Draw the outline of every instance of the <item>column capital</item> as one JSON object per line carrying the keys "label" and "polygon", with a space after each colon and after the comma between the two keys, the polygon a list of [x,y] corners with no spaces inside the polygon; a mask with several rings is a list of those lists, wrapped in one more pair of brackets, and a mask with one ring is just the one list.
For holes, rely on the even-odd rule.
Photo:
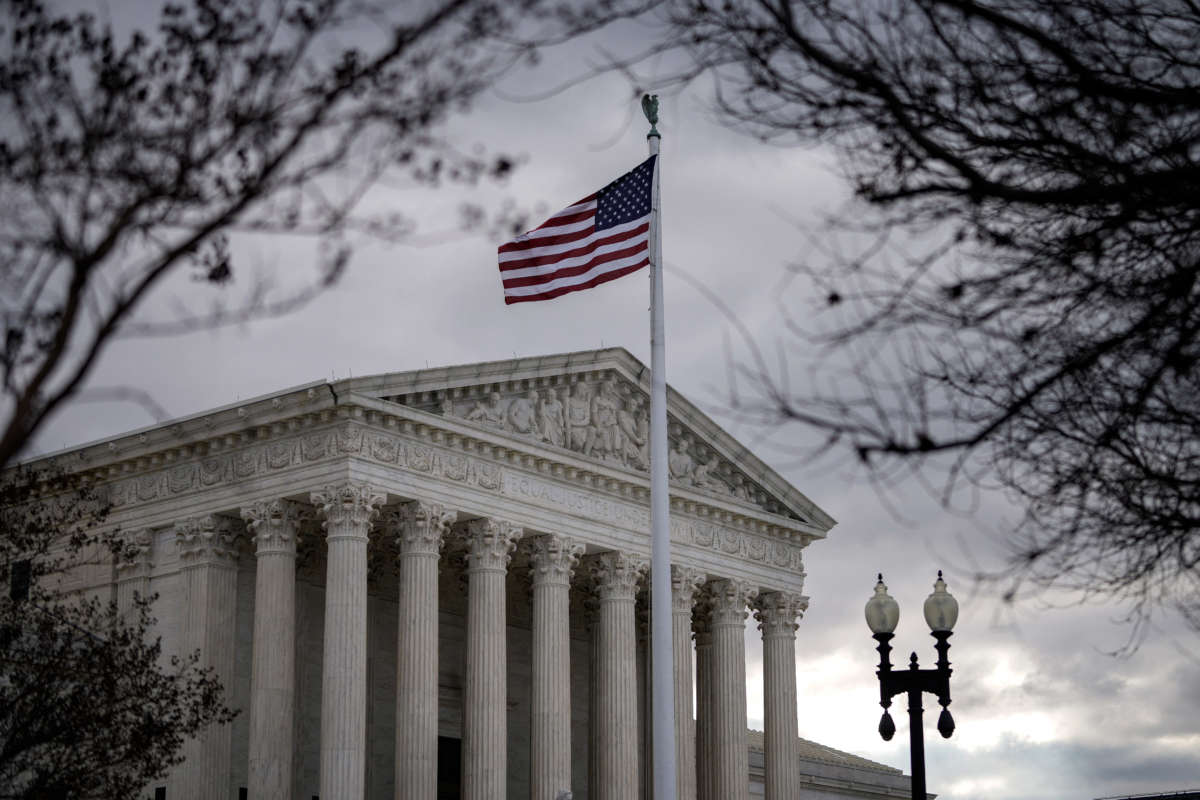
{"label": "column capital", "polygon": [[151,528],[142,528],[128,532],[122,539],[121,550],[116,560],[116,572],[118,581],[148,576],[153,564],[152,556],[153,534]]}
{"label": "column capital", "polygon": [[575,567],[584,551],[584,545],[564,536],[553,534],[545,534],[529,538],[527,546],[533,585],[552,584],[569,586]]}
{"label": "column capital", "polygon": [[467,573],[482,571],[505,571],[511,559],[511,554],[523,532],[521,528],[505,521],[489,518],[480,518],[467,521],[462,527],[463,534],[467,547],[465,558],[467,566]]}
{"label": "column capital", "polygon": [[671,569],[672,595],[672,612],[679,614],[690,614],[695,601],[696,593],[707,580],[707,574],[701,570],[672,564]]}
{"label": "column capital", "polygon": [[237,563],[238,554],[236,541],[241,531],[234,520],[216,515],[204,515],[177,521],[174,526],[176,543],[182,565],[186,567],[209,563],[231,566]]}
{"label": "column capital", "polygon": [[796,592],[776,591],[762,592],[754,601],[755,615],[764,638],[783,636],[793,637],[798,626],[798,619],[808,607],[809,598]]}
{"label": "column capital", "polygon": [[[366,536],[367,527],[378,513],[379,507],[386,502],[386,495],[369,484],[349,481],[341,484],[332,484],[311,493],[311,501],[324,518],[323,526],[330,536],[337,535]],[[333,529],[349,528],[352,530],[339,532]]]}
{"label": "column capital", "polygon": [[713,626],[724,625],[743,625],[748,614],[747,605],[758,593],[758,589],[747,581],[738,579],[722,579],[708,582],[706,593],[711,604],[711,618]]}
{"label": "column capital", "polygon": [[390,535],[394,536],[401,557],[410,556],[438,556],[447,530],[457,518],[459,512],[446,509],[442,504],[417,500],[400,504],[395,510],[388,513],[385,518],[385,526]]}
{"label": "column capital", "polygon": [[594,582],[596,594],[601,601],[612,600],[635,600],[638,585],[647,571],[650,564],[646,559],[616,551],[611,551],[589,557],[588,570]]}
{"label": "column capital", "polygon": [[271,553],[295,556],[299,537],[299,527],[303,521],[312,517],[311,508],[297,502],[280,498],[267,500],[261,500],[241,508],[241,515],[256,547],[256,555]]}

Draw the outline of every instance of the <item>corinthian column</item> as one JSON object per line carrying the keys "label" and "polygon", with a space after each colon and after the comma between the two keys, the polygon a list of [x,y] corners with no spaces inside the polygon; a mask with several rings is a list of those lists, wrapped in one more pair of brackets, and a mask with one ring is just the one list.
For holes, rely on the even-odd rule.
{"label": "corinthian column", "polygon": [[775,591],[761,594],[755,602],[757,617],[763,640],[765,728],[765,800],[790,800],[799,796],[799,777],[796,753],[798,735],[797,718],[797,694],[795,660],[795,635],[798,615],[807,609],[808,598],[795,593]]}
{"label": "corinthian column", "polygon": [[152,566],[152,532],[148,528],[135,531],[126,541],[123,556],[116,564],[116,599],[118,610],[125,617],[133,609],[135,596],[145,599],[149,597],[150,587],[150,574]]}
{"label": "corinthian column", "polygon": [[638,741],[635,600],[636,588],[648,565],[645,560],[610,551],[589,559],[598,602],[599,650],[597,668],[597,723],[594,730],[598,740],[597,755],[597,800],[627,800],[638,796],[639,764]]}
{"label": "corinthian column", "polygon": [[533,592],[533,639],[531,745],[531,800],[557,800],[560,793],[571,789],[571,727],[569,611],[569,587],[573,569],[583,551],[583,546],[561,536],[543,535],[532,539],[529,550]]}
{"label": "corinthian column", "polygon": [[[205,516],[176,522],[175,529],[183,583],[184,634],[184,652],[200,651],[200,665],[213,669],[214,675],[228,691],[232,681],[234,666],[237,552],[235,542],[238,531],[233,520],[212,516]],[[205,800],[227,794],[230,786],[231,752],[231,727],[227,724],[210,726],[185,745],[183,765],[176,795],[187,800]]]}
{"label": "corinthian column", "polygon": [[306,509],[297,503],[281,499],[258,502],[240,511],[256,546],[256,572],[250,704],[249,762],[248,779],[249,796],[263,800],[288,800],[291,796],[295,685],[295,567],[299,525]]}
{"label": "corinthian column", "polygon": [[466,684],[463,692],[462,800],[503,800],[506,792],[507,748],[507,687],[505,578],[512,551],[522,532],[520,528],[494,519],[477,519],[466,523],[468,596]]}
{"label": "corinthian column", "polygon": [[418,501],[404,504],[389,519],[390,533],[395,536],[399,551],[399,580],[396,697],[395,796],[398,800],[435,800],[437,791],[438,637],[438,561],[444,533],[458,515],[440,505]]}
{"label": "corinthian column", "polygon": [[323,800],[362,800],[365,791],[367,648],[367,550],[369,525],[386,496],[365,484],[348,482],[311,493],[311,500],[323,516],[327,539],[327,558],[322,675],[320,768],[320,795]]}
{"label": "corinthian column", "polygon": [[723,800],[749,800],[748,741],[747,737],[745,649],[744,636],[748,602],[758,593],[749,584],[739,580],[721,580],[709,583],[709,597],[712,604],[711,626],[712,630],[712,701],[713,719],[710,744],[712,752],[712,798]]}
{"label": "corinthian column", "polygon": [[692,645],[691,641],[692,613],[695,592],[706,580],[705,574],[698,570],[673,565],[671,570],[672,584],[672,618],[674,681],[674,701],[677,797],[681,800],[696,800],[696,734],[692,711]]}

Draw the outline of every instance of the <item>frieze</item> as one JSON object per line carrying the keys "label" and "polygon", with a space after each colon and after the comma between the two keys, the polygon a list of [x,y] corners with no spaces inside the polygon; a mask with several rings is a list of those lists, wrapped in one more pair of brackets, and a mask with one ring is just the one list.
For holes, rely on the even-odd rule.
{"label": "frieze", "polygon": [[404,461],[404,454],[403,445],[393,437],[381,434],[374,434],[369,437],[369,454],[372,459],[386,463],[395,463]]}
{"label": "frieze", "polygon": [[200,467],[200,483],[204,486],[211,486],[222,482],[227,479],[227,472],[226,468],[227,462],[227,457],[212,457],[201,460]]}
{"label": "frieze", "polygon": [[232,463],[233,474],[235,478],[240,479],[252,477],[257,471],[259,458],[259,448],[253,448],[248,450],[244,450],[234,453],[231,459]]}
{"label": "frieze", "polygon": [[344,454],[361,453],[361,447],[363,431],[360,427],[354,425],[339,427],[335,433],[336,444],[338,452]]}
{"label": "frieze", "polygon": [[449,479],[462,482],[467,480],[468,476],[468,460],[466,456],[458,453],[444,454],[440,459],[440,471],[443,476]]}
{"label": "frieze", "polygon": [[332,433],[328,431],[306,435],[301,440],[301,450],[302,458],[306,461],[314,461],[323,458],[328,454],[331,445]]}
{"label": "frieze", "polygon": [[265,455],[268,468],[273,469],[281,469],[290,465],[295,455],[297,441],[293,440],[274,442],[267,445]]}
{"label": "frieze", "polygon": [[[250,446],[233,452],[210,455],[156,472],[120,479],[108,486],[113,508],[172,497],[238,480],[267,471],[277,471],[322,457],[332,457],[342,452],[356,453],[382,463],[402,467],[501,494],[546,508],[611,524],[628,530],[649,531],[650,521],[649,509],[597,491],[578,490],[448,448],[407,441],[391,434],[348,422],[335,429],[306,433]],[[748,531],[738,531],[710,521],[674,515],[671,521],[671,541],[693,545],[719,554],[803,572],[801,545]]]}
{"label": "frieze", "polygon": [[411,469],[423,472],[428,472],[432,471],[433,463],[433,448],[423,445],[414,445],[409,448],[408,457],[408,465]]}
{"label": "frieze", "polygon": [[136,492],[138,500],[143,501],[147,501],[155,499],[159,494],[162,475],[153,472],[152,474],[140,476],[137,480],[137,487]]}
{"label": "frieze", "polygon": [[502,470],[498,465],[486,462],[472,460],[471,462],[475,478],[475,482],[482,488],[493,490],[500,490],[502,483]]}

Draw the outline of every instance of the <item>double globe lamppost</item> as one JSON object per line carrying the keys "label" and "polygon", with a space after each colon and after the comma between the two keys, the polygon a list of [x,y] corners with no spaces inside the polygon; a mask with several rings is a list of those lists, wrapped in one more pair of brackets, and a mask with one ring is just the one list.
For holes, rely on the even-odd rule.
{"label": "double globe lamppost", "polygon": [[894,671],[888,657],[892,649],[890,642],[899,620],[899,606],[890,595],[880,573],[873,595],[865,606],[866,621],[878,645],[880,661],[877,673],[880,683],[880,703],[884,710],[879,726],[879,733],[885,741],[890,740],[897,730],[888,710],[894,696],[906,692],[908,696],[911,766],[911,800],[926,800],[926,788],[924,754],[922,693],[928,692],[936,696],[942,708],[937,727],[943,738],[949,738],[954,730],[954,722],[948,708],[951,701],[949,683],[951,671],[948,659],[949,640],[958,615],[958,603],[946,590],[940,569],[932,592],[924,603],[924,616],[934,638],[938,658],[935,669],[920,669],[916,653],[912,652],[907,670]]}

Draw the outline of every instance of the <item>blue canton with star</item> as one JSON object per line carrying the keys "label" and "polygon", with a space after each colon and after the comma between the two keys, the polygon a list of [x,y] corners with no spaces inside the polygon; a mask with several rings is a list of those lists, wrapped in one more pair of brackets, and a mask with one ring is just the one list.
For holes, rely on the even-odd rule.
{"label": "blue canton with star", "polygon": [[597,206],[595,218],[595,229],[599,231],[627,223],[650,214],[652,201],[652,183],[656,156],[652,156],[640,165],[601,189],[597,194]]}

